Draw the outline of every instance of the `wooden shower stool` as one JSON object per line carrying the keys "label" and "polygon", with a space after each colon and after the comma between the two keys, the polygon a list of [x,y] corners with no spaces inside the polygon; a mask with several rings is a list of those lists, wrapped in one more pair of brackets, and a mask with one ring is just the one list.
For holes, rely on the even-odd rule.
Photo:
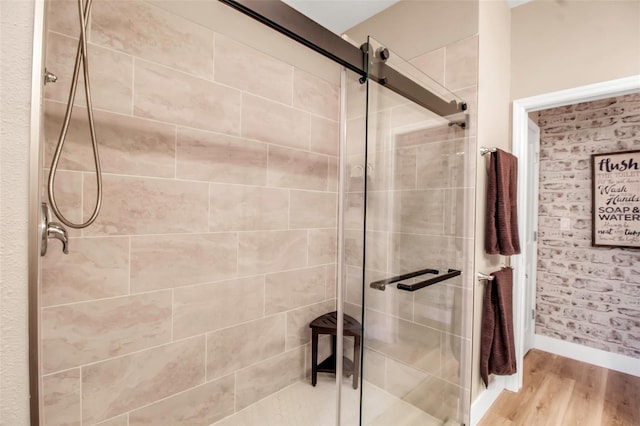
{"label": "wooden shower stool", "polygon": [[[323,315],[313,320],[309,326],[312,330],[312,368],[311,385],[316,386],[318,372],[336,373],[336,349],[337,327],[337,312],[335,311]],[[353,375],[353,388],[357,390],[358,384],[361,342],[361,324],[351,316],[343,314],[343,332],[344,336],[350,336],[354,337],[354,360],[352,361],[343,356],[343,370],[346,376]],[[318,365],[318,336],[321,334],[327,334],[332,336],[332,354]]]}

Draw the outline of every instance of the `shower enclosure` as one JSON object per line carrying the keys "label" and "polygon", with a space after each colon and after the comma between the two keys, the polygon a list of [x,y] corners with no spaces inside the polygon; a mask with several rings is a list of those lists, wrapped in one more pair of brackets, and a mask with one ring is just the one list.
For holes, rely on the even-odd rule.
{"label": "shower enclosure", "polygon": [[[64,254],[57,241],[49,240],[47,255],[30,261],[39,274],[32,284],[32,422],[42,425],[429,425],[469,423],[472,298],[470,276],[472,269],[474,172],[469,153],[475,150],[473,123],[459,98],[372,38],[361,40],[362,73],[336,62],[220,2],[185,1],[95,0],[87,33],[96,131],[102,161],[103,209],[94,224],[82,230],[69,229],[69,254]],[[59,80],[43,87],[40,165],[33,165],[41,190],[30,202],[46,202],[46,178],[63,118],[78,40],[76,1],[50,0],[45,7],[44,64]],[[66,217],[80,223],[92,215],[96,186],[81,84],[55,183],[58,205]],[[319,338],[319,360],[336,353],[338,374],[354,357],[352,337],[343,336],[340,319],[345,313],[361,323],[360,377],[355,388],[349,376],[319,373],[317,386],[311,386],[311,320],[337,310],[337,343],[334,350],[328,334]],[[285,6],[277,5],[292,23],[301,17]],[[433,96],[432,108],[421,104],[424,92]]]}

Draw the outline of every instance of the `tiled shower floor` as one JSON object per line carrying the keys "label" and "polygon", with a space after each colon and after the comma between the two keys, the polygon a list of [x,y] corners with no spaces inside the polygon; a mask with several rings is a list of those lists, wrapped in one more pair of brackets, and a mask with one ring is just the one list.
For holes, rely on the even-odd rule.
{"label": "tiled shower floor", "polygon": [[[215,426],[326,426],[335,425],[335,380],[329,375],[319,375],[317,386],[313,387],[306,381],[296,383],[216,423]],[[431,426],[442,425],[442,422],[411,405],[375,386],[365,382],[363,412],[363,425],[374,426]],[[354,390],[350,385],[350,380],[346,380],[342,389],[342,426],[358,426],[359,390]]]}

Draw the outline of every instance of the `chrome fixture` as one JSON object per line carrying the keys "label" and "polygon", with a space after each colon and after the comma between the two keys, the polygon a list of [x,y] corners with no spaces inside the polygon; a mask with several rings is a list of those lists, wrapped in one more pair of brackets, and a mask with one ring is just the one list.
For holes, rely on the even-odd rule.
{"label": "chrome fixture", "polygon": [[[50,205],[56,217],[66,226],[77,229],[85,228],[93,223],[97,217],[101,207],[102,199],[102,180],[100,162],[92,108],[87,47],[86,29],[90,14],[92,0],[86,0],[86,6],[82,0],[78,0],[78,6],[80,25],[80,33],[69,96],[63,124],[50,168],[47,188]],[[88,119],[97,183],[97,196],[94,211],[86,222],[77,224],[64,217],[56,204],[54,188],[55,180],[58,164],[69,127],[77,88],[81,63],[82,64]]]}
{"label": "chrome fixture", "polygon": [[41,203],[41,215],[39,227],[40,227],[41,239],[41,244],[40,255],[43,257],[46,253],[48,245],[48,240],[52,238],[60,240],[62,243],[63,253],[68,254],[68,248],[69,242],[67,232],[59,223],[54,222],[50,222],[49,210],[46,203]]}
{"label": "chrome fixture", "polygon": [[493,281],[494,279],[494,277],[490,275],[480,272],[478,272],[477,277],[478,281]]}
{"label": "chrome fixture", "polygon": [[490,148],[484,147],[480,147],[480,154],[483,156],[489,153],[497,152],[495,151],[498,150],[494,147]]}
{"label": "chrome fixture", "polygon": [[56,83],[58,79],[58,77],[54,74],[45,68],[44,80],[45,84],[52,83]]}

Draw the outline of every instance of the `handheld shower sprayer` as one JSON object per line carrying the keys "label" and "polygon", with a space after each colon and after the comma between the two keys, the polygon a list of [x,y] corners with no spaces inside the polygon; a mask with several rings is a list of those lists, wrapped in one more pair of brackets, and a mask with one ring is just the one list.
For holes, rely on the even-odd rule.
{"label": "handheld shower sprayer", "polygon": [[[87,227],[95,221],[101,208],[102,200],[102,179],[100,161],[92,106],[86,32],[91,10],[92,0],[86,0],[85,4],[82,0],[78,0],[78,8],[80,27],[80,33],[75,62],[67,105],[63,123],[50,167],[47,185],[47,191],[51,209],[60,222],[68,227],[78,229]],[[58,207],[55,196],[55,181],[58,165],[71,120],[81,67],[82,67],[89,128],[97,183],[97,192],[95,206],[92,214],[85,222],[75,223],[65,217]],[[47,218],[47,224],[42,232],[46,233],[47,238],[52,237],[62,239],[58,236],[64,234],[65,250],[67,245],[66,232],[59,224],[49,223]],[[55,82],[55,79],[48,78],[47,82]],[[55,232],[49,232],[49,228],[55,228]]]}

